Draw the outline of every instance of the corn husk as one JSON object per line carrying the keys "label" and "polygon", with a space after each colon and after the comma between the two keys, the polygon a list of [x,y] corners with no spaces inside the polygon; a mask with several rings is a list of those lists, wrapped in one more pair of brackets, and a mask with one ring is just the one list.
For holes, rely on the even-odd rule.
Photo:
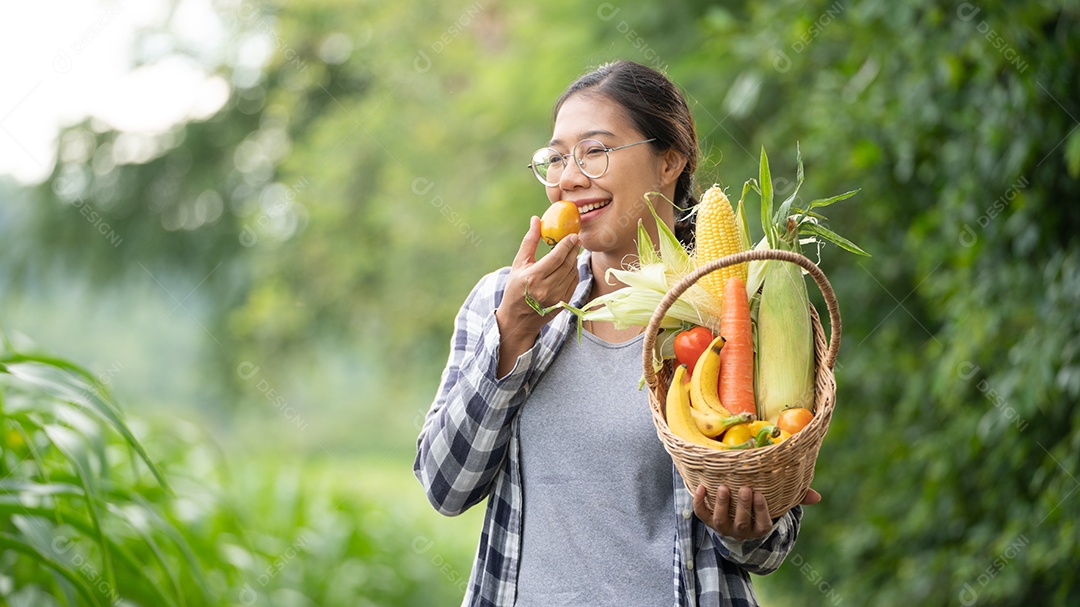
{"label": "corn husk", "polygon": [[[695,268],[689,253],[671,230],[656,214],[650,202],[649,207],[657,226],[660,242],[654,243],[640,220],[638,226],[638,261],[625,269],[609,269],[604,279],[610,284],[622,283],[626,286],[612,293],[594,299],[577,312],[581,320],[608,321],[620,329],[636,326],[646,326],[661,300],[672,287]],[[670,308],[661,323],[661,329],[678,329],[689,323],[718,330],[722,307],[722,302],[695,283]]]}
{"label": "corn husk", "polygon": [[757,355],[755,359],[755,382],[758,417],[774,423],[784,409],[794,407],[813,409],[815,392],[813,340],[808,295],[801,268],[791,263],[775,262],[765,267],[761,294],[757,314]]}

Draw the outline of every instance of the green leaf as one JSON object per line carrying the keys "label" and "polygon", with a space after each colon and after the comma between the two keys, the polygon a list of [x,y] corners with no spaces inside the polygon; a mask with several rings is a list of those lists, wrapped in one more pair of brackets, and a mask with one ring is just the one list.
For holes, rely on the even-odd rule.
{"label": "green leaf", "polygon": [[748,182],[744,184],[742,193],[736,209],[736,218],[740,239],[740,246],[741,250],[749,250],[751,246],[748,220],[746,215],[744,201],[747,193],[750,187]]}
{"label": "green leaf", "polygon": [[797,207],[792,210],[797,214],[799,214],[799,219],[796,224],[801,225],[806,222],[806,218],[812,218],[819,222],[823,222],[827,220],[827,218],[813,211],[808,211]]}
{"label": "green leaf", "polygon": [[643,220],[639,219],[638,228],[638,263],[643,266],[660,262],[660,257],[648,232],[644,226]]}
{"label": "green leaf", "polygon": [[808,210],[827,206],[839,201],[847,199],[853,196],[861,190],[861,188],[852,190],[839,195],[823,199],[818,199],[811,201]]}
{"label": "green leaf", "polygon": [[762,147],[760,158],[758,187],[760,187],[760,192],[762,201],[761,206],[761,217],[762,227],[768,240],[770,247],[777,248],[776,240],[777,236],[773,219],[773,193],[770,169],[767,156],[764,147]]}
{"label": "green leaf", "polygon": [[[155,529],[168,537],[179,547],[187,562],[187,569],[192,575],[197,584],[203,592],[205,598],[209,598],[209,588],[203,576],[200,564],[188,545],[177,529],[162,518],[153,505],[140,496],[135,495],[131,498],[142,507],[143,513],[153,525]],[[168,576],[173,588],[173,594],[183,601],[184,597],[177,574],[166,558],[153,535],[146,530],[129,522],[129,526],[140,536],[151,551],[163,571]],[[129,521],[129,515],[110,503],[108,507],[111,514],[122,520]],[[177,604],[173,599],[162,596],[171,605]]]}
{"label": "green leaf", "polygon": [[774,218],[774,223],[781,234],[786,234],[785,228],[786,220],[791,213],[792,206],[804,181],[804,170],[801,158],[801,152],[797,145],[797,177],[795,189],[791,194],[781,205]]}
{"label": "green leaf", "polygon": [[[53,518],[54,508],[39,506],[28,506],[18,502],[0,502],[0,515],[11,516],[14,524],[31,543],[44,553],[59,561],[61,556],[54,544],[57,534],[57,528],[47,523]],[[170,596],[165,594],[158,580],[151,577],[145,563],[122,543],[106,536],[108,550],[126,567],[130,574],[141,578],[147,582],[146,587],[149,592],[153,593],[161,605],[177,605],[176,601]],[[176,582],[175,566],[169,564],[157,548],[152,538],[144,538],[154,553],[161,568],[173,581],[173,588],[176,596],[182,596],[181,590]],[[65,524],[88,537],[95,535],[92,526],[81,519],[73,512],[65,512]],[[118,509],[110,505],[118,519],[127,521],[128,517]],[[193,570],[197,572],[198,563],[189,563]],[[143,533],[138,528],[136,532]]]}
{"label": "green leaf", "polygon": [[103,606],[101,599],[85,579],[75,571],[17,536],[4,532],[0,532],[0,548],[20,553],[29,557],[40,565],[57,573],[72,584],[89,603],[96,606]]}
{"label": "green leaf", "polygon": [[76,432],[68,428],[56,425],[47,425],[43,428],[44,433],[56,449],[66,457],[72,465],[82,488],[85,493],[87,510],[94,529],[97,542],[102,549],[104,576],[108,584],[115,588],[115,573],[112,565],[110,553],[106,548],[106,542],[100,519],[99,508],[107,508],[107,503],[99,497],[97,478],[83,448],[77,444],[78,436]]}
{"label": "green leaf", "polygon": [[870,254],[865,251],[847,239],[837,234],[831,230],[819,224],[808,222],[800,226],[800,231],[812,234],[813,235],[838,246],[850,252],[860,255],[870,257]]}
{"label": "green leaf", "polygon": [[797,184],[801,185],[804,180],[804,167],[803,163],[801,159],[801,148],[798,142],[796,142],[797,170]]}
{"label": "green leaf", "polygon": [[14,479],[6,479],[0,482],[0,495],[7,494],[24,494],[38,496],[48,496],[61,495],[85,497],[84,491],[77,485],[53,482],[39,483]]}
{"label": "green leaf", "polygon": [[645,194],[645,200],[657,226],[659,237],[660,256],[665,266],[679,272],[689,272],[693,267],[688,253],[669,226],[657,215],[649,195],[657,194],[666,199],[663,195],[655,192]]}
{"label": "green leaf", "polygon": [[535,311],[538,315],[543,316],[563,307],[562,301],[546,308],[529,293],[529,286],[527,280],[525,288],[524,298],[528,306]]}
{"label": "green leaf", "polygon": [[[775,262],[772,260],[765,259],[763,260],[755,260],[748,263],[748,273],[746,283],[747,296],[749,300],[754,297],[762,286],[765,274],[770,264]],[[767,242],[764,238],[755,245],[754,250],[764,250],[769,248]]]}
{"label": "green leaf", "polygon": [[118,432],[148,467],[159,484],[171,493],[171,489],[164,476],[123,420],[121,411],[108,393],[107,387],[86,370],[78,365],[57,357],[11,353],[0,361],[7,364],[12,375],[26,383],[36,385],[48,391],[51,396],[60,401],[85,406]]}

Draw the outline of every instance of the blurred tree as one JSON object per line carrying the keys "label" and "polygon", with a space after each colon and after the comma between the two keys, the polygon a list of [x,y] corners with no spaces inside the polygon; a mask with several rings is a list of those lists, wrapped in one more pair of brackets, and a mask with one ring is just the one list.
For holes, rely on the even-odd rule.
{"label": "blurred tree", "polygon": [[755,147],[763,143],[772,153],[775,175],[792,176],[793,153],[778,154],[799,139],[807,168],[806,195],[863,187],[853,202],[828,213],[836,227],[875,255],[868,261],[827,250],[823,264],[843,303],[845,338],[838,371],[839,407],[819,462],[819,482],[827,505],[809,510],[794,560],[800,568],[784,568],[779,583],[795,598],[809,583],[824,594],[819,604],[1026,604],[1031,598],[1053,604],[1074,604],[1080,596],[1070,565],[1080,558],[1080,533],[1074,520],[1080,509],[1080,472],[1074,452],[1080,443],[1080,323],[1074,309],[1080,297],[1080,207],[1080,151],[1079,10],[1064,3],[920,3],[785,2],[749,5],[745,17],[716,6],[702,18],[709,42],[678,65],[679,80],[700,97],[736,145],[724,145],[723,175],[752,175]]}

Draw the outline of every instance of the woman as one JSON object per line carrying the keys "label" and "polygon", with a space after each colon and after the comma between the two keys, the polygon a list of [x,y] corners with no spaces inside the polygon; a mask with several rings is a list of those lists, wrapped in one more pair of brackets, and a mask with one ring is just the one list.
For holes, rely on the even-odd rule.
{"label": "woman", "polygon": [[[749,574],[775,571],[794,544],[802,512],[798,506],[774,521],[761,494],[743,487],[733,521],[729,516],[727,487],[718,488],[716,504],[706,504],[702,486],[692,497],[655,434],[645,396],[638,389],[642,340],[640,328],[617,330],[611,323],[586,323],[583,339],[568,339],[576,325],[568,311],[539,316],[525,301],[525,289],[545,306],[564,300],[576,306],[623,286],[604,281],[606,271],[635,260],[638,220],[660,241],[644,195],[658,191],[682,210],[696,204],[691,192],[698,148],[692,118],[682,95],[665,76],[640,64],[622,61],[600,67],[576,80],[555,104],[553,139],[534,155],[531,166],[551,202],[570,199],[582,211],[580,234],[568,236],[537,261],[540,221],[533,217],[512,265],[482,278],[457,316],[449,361],[420,435],[414,470],[436,510],[453,517],[488,497],[484,526],[464,606],[626,605],[756,605]],[[653,200],[660,218],[688,241],[693,227],[676,219],[676,207],[657,196]],[[811,491],[803,503],[812,503],[821,497]]]}

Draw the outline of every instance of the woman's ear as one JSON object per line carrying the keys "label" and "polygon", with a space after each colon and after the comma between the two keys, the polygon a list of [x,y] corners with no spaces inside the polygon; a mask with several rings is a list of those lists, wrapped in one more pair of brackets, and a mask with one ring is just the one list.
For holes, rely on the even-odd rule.
{"label": "woman's ear", "polygon": [[669,148],[661,157],[659,177],[661,186],[665,186],[675,182],[682,173],[687,163],[687,158],[673,148]]}

